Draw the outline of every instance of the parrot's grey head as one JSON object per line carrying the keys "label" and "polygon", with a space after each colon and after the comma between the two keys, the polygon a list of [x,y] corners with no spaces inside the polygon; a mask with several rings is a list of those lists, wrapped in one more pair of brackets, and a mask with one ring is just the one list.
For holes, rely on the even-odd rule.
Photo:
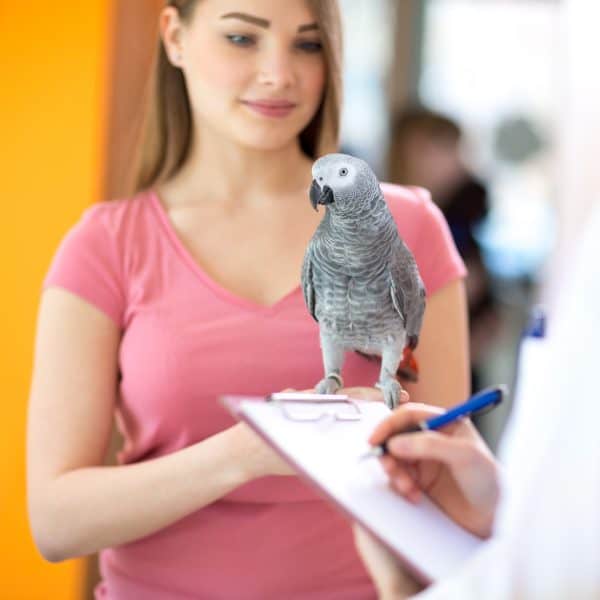
{"label": "parrot's grey head", "polygon": [[310,198],[312,206],[316,211],[319,204],[323,204],[330,210],[337,213],[352,212],[359,210],[364,203],[371,200],[374,194],[379,188],[379,183],[373,171],[365,161],[349,155],[338,153],[326,155],[320,158],[313,164],[312,171],[313,179],[310,190]]}

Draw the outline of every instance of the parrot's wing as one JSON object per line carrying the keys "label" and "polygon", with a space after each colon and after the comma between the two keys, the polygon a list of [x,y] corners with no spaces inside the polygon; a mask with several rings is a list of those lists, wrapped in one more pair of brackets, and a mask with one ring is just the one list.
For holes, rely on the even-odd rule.
{"label": "parrot's wing", "polygon": [[390,292],[393,305],[395,309],[405,323],[406,318],[405,315],[406,311],[405,306],[405,298],[401,287],[397,286],[396,280],[392,275],[390,283]]}
{"label": "parrot's wing", "polygon": [[315,293],[313,285],[312,245],[312,241],[309,245],[305,254],[302,268],[301,281],[302,288],[305,302],[308,309],[313,318],[318,322],[315,311],[316,307],[316,302]]}
{"label": "parrot's wing", "polygon": [[425,289],[412,254],[400,239],[393,247],[390,268],[390,293],[394,307],[404,321],[409,347],[414,349],[417,345],[425,307]]}

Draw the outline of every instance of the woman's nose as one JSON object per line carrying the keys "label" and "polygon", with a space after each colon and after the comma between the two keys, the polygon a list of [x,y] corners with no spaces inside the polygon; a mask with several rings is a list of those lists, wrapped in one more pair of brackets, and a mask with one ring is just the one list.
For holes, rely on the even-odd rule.
{"label": "woman's nose", "polygon": [[277,88],[285,88],[292,84],[294,80],[294,71],[292,59],[287,52],[281,49],[273,49],[265,52],[260,61],[258,78],[261,84]]}

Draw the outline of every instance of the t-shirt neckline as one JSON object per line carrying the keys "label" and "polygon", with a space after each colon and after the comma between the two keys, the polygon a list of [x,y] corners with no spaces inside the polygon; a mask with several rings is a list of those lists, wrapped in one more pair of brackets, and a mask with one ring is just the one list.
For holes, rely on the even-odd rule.
{"label": "t-shirt neckline", "polygon": [[190,253],[177,234],[155,189],[149,189],[149,196],[150,203],[165,235],[180,258],[191,270],[201,282],[222,299],[228,302],[246,310],[268,314],[277,312],[286,301],[300,292],[299,284],[272,304],[264,305],[238,295],[224,287],[207,274],[195,258]]}

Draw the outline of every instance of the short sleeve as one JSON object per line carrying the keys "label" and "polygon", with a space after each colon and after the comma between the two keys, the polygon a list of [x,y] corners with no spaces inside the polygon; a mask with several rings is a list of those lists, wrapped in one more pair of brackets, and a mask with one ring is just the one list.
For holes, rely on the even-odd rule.
{"label": "short sleeve", "polygon": [[86,209],[79,222],[70,229],[62,240],[53,258],[42,285],[42,289],[57,286],[69,291],[94,305],[122,327],[125,302],[122,283],[119,253],[117,249],[117,244],[114,234],[109,232],[104,219],[107,207],[99,204]]}
{"label": "short sleeve", "polygon": [[453,281],[465,277],[467,273],[464,263],[455,245],[448,225],[441,211],[433,202],[428,191],[423,188],[382,183],[381,188],[401,236],[414,256],[428,295],[432,294]]}

